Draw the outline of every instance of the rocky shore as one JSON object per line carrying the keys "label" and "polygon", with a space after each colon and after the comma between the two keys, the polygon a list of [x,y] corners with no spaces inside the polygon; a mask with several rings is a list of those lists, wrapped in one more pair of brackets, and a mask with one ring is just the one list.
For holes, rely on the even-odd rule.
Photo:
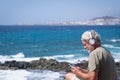
{"label": "rocky shore", "polygon": [[[21,69],[34,69],[47,70],[58,71],[62,71],[69,72],[70,70],[70,63],[66,62],[58,62],[57,60],[51,59],[40,58],[39,60],[34,60],[30,62],[24,62],[26,61],[19,62],[14,60],[12,61],[5,61],[4,63],[0,63],[0,68],[1,70],[14,69],[12,70]],[[81,63],[75,64],[73,64],[79,66],[83,68],[87,68],[87,61],[82,61]]]}
{"label": "rocky shore", "polygon": [[[56,60],[52,59],[48,59],[40,58],[39,60],[35,60],[30,62],[23,62],[25,61],[21,62],[18,62],[14,60],[12,61],[7,61],[4,63],[0,63],[0,70],[6,70],[11,69],[15,70],[20,69],[35,69],[46,70],[50,70],[58,72],[60,71],[69,72],[70,70],[70,63],[66,62],[59,62]],[[84,61],[86,60],[82,61],[79,63],[73,65],[77,66],[80,66],[82,68],[87,69],[88,61]],[[116,62],[117,70],[119,77],[120,75],[120,62]]]}

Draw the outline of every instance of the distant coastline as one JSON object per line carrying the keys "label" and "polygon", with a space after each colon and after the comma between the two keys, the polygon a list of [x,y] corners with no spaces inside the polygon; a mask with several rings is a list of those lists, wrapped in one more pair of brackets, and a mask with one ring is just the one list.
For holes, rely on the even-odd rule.
{"label": "distant coastline", "polygon": [[[97,17],[89,20],[83,21],[70,21],[58,23],[55,24],[58,25],[56,24],[63,25],[120,25],[120,18],[116,17],[106,16],[102,16],[104,17]],[[54,23],[53,25],[55,25]]]}
{"label": "distant coastline", "polygon": [[37,25],[0,25],[0,27],[15,27],[13,26],[22,27],[59,27],[60,25],[60,27],[64,26],[62,27],[67,26],[65,27],[69,26],[67,27],[74,26],[76,27],[81,26],[87,26],[92,27],[93,26],[100,27],[105,26],[103,27],[108,26],[110,27],[115,26],[120,26],[120,25],[81,25],[75,24],[77,25],[68,24],[70,25],[66,25],[62,24],[64,25],[60,24],[51,24],[53,25],[46,24],[42,25],[41,24]]}
{"label": "distant coastline", "polygon": [[0,25],[1,26],[15,26],[13,25],[18,26],[54,26],[52,25],[57,26],[68,26],[66,25],[71,26],[75,26],[73,25],[78,26],[76,25],[80,26],[78,25],[87,26],[92,26],[96,25],[100,26],[105,25],[103,26],[108,25],[120,25],[120,18],[118,17],[104,16],[102,17],[98,17],[84,21],[67,21],[59,22],[53,23],[55,22],[51,23],[37,24],[18,24],[4,25]]}

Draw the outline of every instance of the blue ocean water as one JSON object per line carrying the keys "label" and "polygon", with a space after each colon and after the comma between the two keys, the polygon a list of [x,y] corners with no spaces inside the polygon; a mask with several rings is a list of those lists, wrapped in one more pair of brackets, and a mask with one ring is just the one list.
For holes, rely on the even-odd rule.
{"label": "blue ocean water", "polygon": [[25,57],[42,57],[47,56],[64,55],[68,55],[70,54],[83,56],[87,56],[88,54],[83,48],[81,41],[81,36],[84,31],[93,29],[97,31],[101,36],[102,40],[102,44],[113,52],[116,53],[120,53],[120,26],[0,26],[0,55],[6,56],[5,55],[11,56],[9,55],[15,55],[18,53],[23,53]]}
{"label": "blue ocean water", "polygon": [[[16,25],[12,26],[0,26],[0,62],[3,62],[7,60],[29,61],[38,59],[41,57],[47,58],[51,58],[55,59],[59,61],[76,62],[77,60],[81,60],[88,59],[88,55],[87,51],[83,48],[83,46],[81,42],[81,36],[84,31],[94,29],[92,30],[96,30],[101,36],[102,41],[102,45],[109,49],[111,52],[116,61],[120,61],[120,57],[119,59],[120,53],[120,26],[79,26],[56,26],[49,25],[47,26],[43,25],[37,26],[39,25],[31,26],[19,26]],[[29,76],[27,80],[33,80],[33,78],[35,78],[39,76],[33,75],[36,76],[32,78]],[[7,70],[6,72],[1,71],[2,73],[3,77],[7,77],[3,75],[5,72],[5,74],[9,74]],[[55,73],[55,75],[62,75],[59,73]],[[37,80],[47,80],[47,79],[42,79],[36,79]],[[54,80],[54,78],[49,78],[50,80]],[[38,71],[36,73],[36,74],[41,74],[41,72],[39,73],[37,73]],[[46,77],[43,75],[44,78]],[[2,79],[1,76],[0,79]],[[10,73],[12,72],[11,70]],[[22,71],[17,71],[20,72]],[[29,72],[32,73],[34,72]],[[44,74],[44,72],[42,73]],[[53,73],[54,75],[54,72]],[[39,77],[40,78],[40,75]]]}

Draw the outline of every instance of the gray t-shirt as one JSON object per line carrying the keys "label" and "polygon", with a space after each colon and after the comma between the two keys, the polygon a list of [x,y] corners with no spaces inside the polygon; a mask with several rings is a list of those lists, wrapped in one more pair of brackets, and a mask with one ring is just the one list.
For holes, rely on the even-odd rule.
{"label": "gray t-shirt", "polygon": [[116,71],[115,64],[113,57],[112,57],[110,52],[106,49],[103,47],[99,47],[97,48],[93,51],[90,53],[89,57],[88,70],[91,71],[98,70],[98,80],[117,80],[117,75]]}

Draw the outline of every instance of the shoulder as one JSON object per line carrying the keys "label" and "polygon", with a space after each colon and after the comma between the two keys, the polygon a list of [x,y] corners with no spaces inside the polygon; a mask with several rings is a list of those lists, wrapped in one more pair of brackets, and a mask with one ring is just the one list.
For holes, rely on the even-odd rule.
{"label": "shoulder", "polygon": [[93,57],[99,58],[103,56],[105,53],[106,55],[106,49],[103,47],[99,47],[97,48],[90,53],[89,57],[92,58],[90,57],[94,58]]}
{"label": "shoulder", "polygon": [[104,58],[105,59],[109,57],[112,57],[110,51],[103,47],[99,47],[95,49],[95,50],[90,53],[90,57],[94,57],[99,59],[100,60]]}
{"label": "shoulder", "polygon": [[107,49],[101,46],[97,48],[90,53],[92,54],[94,54],[99,53],[97,54],[102,53],[109,52]]}

